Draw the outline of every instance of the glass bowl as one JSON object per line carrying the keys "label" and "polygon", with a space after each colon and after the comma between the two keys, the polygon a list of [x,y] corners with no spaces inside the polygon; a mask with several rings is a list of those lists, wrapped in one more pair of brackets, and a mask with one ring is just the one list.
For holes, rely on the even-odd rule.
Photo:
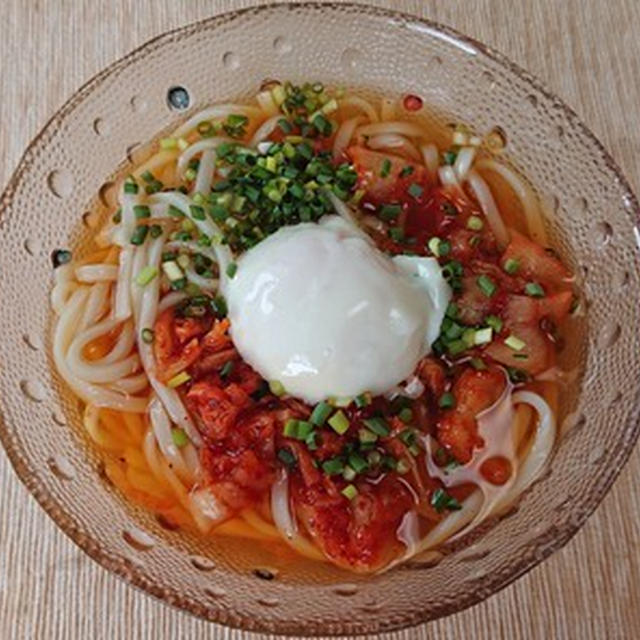
{"label": "glass bowl", "polygon": [[[168,603],[206,619],[245,629],[294,634],[351,634],[395,629],[453,613],[495,593],[567,542],[601,500],[628,457],[638,434],[640,351],[636,322],[640,293],[637,239],[638,202],[611,157],[572,111],[531,76],[491,49],[440,25],[406,15],[355,4],[281,4],[224,14],[158,37],[111,66],[87,83],[56,113],[26,151],[2,198],[0,224],[2,314],[0,318],[0,378],[1,438],[17,474],[45,510],[70,538],[105,568]],[[417,93],[442,116],[472,124],[483,133],[499,124],[507,140],[505,153],[514,166],[524,168],[546,210],[549,232],[578,275],[586,312],[568,340],[567,362],[582,372],[562,397],[561,420],[564,434],[547,473],[508,515],[463,547],[432,554],[373,577],[354,576],[335,569],[275,559],[267,566],[252,544],[218,538],[204,540],[166,529],[152,515],[128,504],[103,478],[99,459],[82,432],[77,401],[70,397],[52,367],[50,348],[51,251],[89,238],[113,201],[113,177],[126,169],[138,146],[186,114],[173,111],[167,96],[171,87],[185,87],[190,97],[189,113],[211,103],[253,94],[265,78],[311,79],[390,94]]]}

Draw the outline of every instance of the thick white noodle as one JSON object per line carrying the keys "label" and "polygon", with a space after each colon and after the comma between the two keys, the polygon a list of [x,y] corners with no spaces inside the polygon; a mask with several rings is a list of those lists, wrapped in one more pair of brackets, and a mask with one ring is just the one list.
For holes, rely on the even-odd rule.
{"label": "thick white noodle", "polygon": [[132,312],[131,299],[131,289],[130,284],[133,264],[134,248],[129,245],[120,250],[117,281],[115,291],[114,315],[116,319],[124,320],[130,317]]}
{"label": "thick white noodle", "polygon": [[130,322],[125,322],[123,325],[117,340],[110,352],[107,355],[96,361],[102,363],[112,363],[120,360],[130,354],[135,344],[135,337],[133,324]]}
{"label": "thick white noodle", "polygon": [[526,183],[511,169],[503,164],[490,159],[485,159],[480,161],[476,165],[476,169],[480,171],[486,169],[498,173],[510,186],[522,203],[528,230],[531,237],[540,244],[547,245],[547,236],[544,223],[539,205],[533,193]]}
{"label": "thick white noodle", "polygon": [[99,383],[111,383],[133,374],[138,370],[140,363],[137,354],[133,353],[120,360],[115,362],[87,361],[82,354],[84,347],[96,338],[113,330],[118,326],[119,321],[114,319],[108,319],[76,334],[69,347],[66,356],[68,365],[76,376],[88,382]]}
{"label": "thick white noodle", "polygon": [[109,302],[109,283],[96,283],[90,287],[90,291],[84,313],[76,330],[82,331],[96,322],[107,311]]}
{"label": "thick white noodle", "polygon": [[160,482],[166,481],[171,487],[175,495],[181,504],[192,516],[199,529],[203,532],[209,531],[213,525],[215,521],[208,516],[198,501],[193,499],[193,491],[190,493],[178,477],[172,470],[167,462],[162,456],[158,455],[158,449],[154,431],[150,428],[147,432],[143,442],[143,450],[148,464],[153,473]]}
{"label": "thick white noodle", "polygon": [[113,383],[108,385],[108,387],[114,390],[129,394],[136,394],[148,388],[149,386],[149,382],[145,372],[141,372],[141,373],[121,379]]}
{"label": "thick white noodle", "polygon": [[423,161],[426,167],[431,183],[435,182],[438,171],[439,157],[439,153],[435,144],[431,143],[426,145],[422,145],[420,149],[422,154]]}
{"label": "thick white noodle", "polygon": [[343,122],[338,129],[334,139],[333,152],[333,159],[336,160],[340,159],[345,151],[354,135],[356,129],[363,119],[360,115]]}
{"label": "thick white noodle", "polygon": [[191,145],[184,150],[178,159],[177,168],[179,175],[183,175],[190,161],[199,154],[209,150],[215,150],[220,144],[233,142],[230,138],[224,137],[213,137],[200,140]]}
{"label": "thick white noodle", "polygon": [[479,176],[474,169],[468,173],[467,180],[486,218],[500,248],[504,249],[509,241],[509,233],[499,212],[497,206],[489,188],[485,181]]}
{"label": "thick white noodle", "polygon": [[269,136],[277,126],[279,120],[283,118],[282,114],[277,114],[269,118],[263,123],[258,128],[254,134],[248,146],[255,148]]}
{"label": "thick white noodle", "polygon": [[106,264],[88,264],[76,267],[75,272],[76,279],[80,282],[84,283],[109,282],[115,281],[118,276],[118,268],[116,265]]}
{"label": "thick white noodle", "polygon": [[411,137],[424,137],[425,133],[424,129],[416,124],[404,121],[390,121],[388,122],[381,122],[364,125],[358,128],[355,134],[366,136],[375,136],[385,134],[394,134]]}
{"label": "thick white noodle", "polygon": [[460,190],[460,185],[458,181],[455,173],[452,166],[446,165],[438,168],[438,176],[442,185],[443,186],[454,187]]}
{"label": "thick white noodle", "polygon": [[372,123],[377,123],[380,119],[376,109],[366,100],[358,96],[348,96],[342,99],[339,102],[340,107],[351,107],[362,111]]}
{"label": "thick white noodle", "polygon": [[338,215],[350,224],[357,233],[369,242],[371,242],[371,237],[366,232],[362,230],[350,207],[334,194],[330,191],[327,191],[326,194],[332,204],[337,215]]}
{"label": "thick white noodle", "polygon": [[257,94],[256,99],[261,108],[267,116],[273,116],[279,113],[279,108],[272,96],[271,91],[265,90]]}
{"label": "thick white noodle", "polygon": [[291,541],[296,537],[298,532],[296,522],[292,515],[289,501],[288,482],[288,475],[285,469],[281,469],[276,480],[271,487],[271,514],[276,527],[286,541]]}
{"label": "thick white noodle", "polygon": [[374,150],[389,150],[393,153],[403,156],[415,161],[420,162],[422,158],[417,148],[407,139],[401,135],[391,134],[382,134],[370,137],[367,141],[367,146]]}
{"label": "thick white noodle", "polygon": [[161,402],[154,396],[149,404],[149,416],[152,427],[158,446],[165,457],[182,481],[189,485],[193,484],[196,470],[188,468],[185,461],[182,456],[180,451],[173,441],[171,422]]}
{"label": "thick white noodle", "polygon": [[147,262],[147,245],[144,244],[135,248],[132,261],[132,266],[129,281],[127,284],[131,299],[132,309],[134,316],[134,320],[137,320],[140,307],[140,302],[143,292],[143,288],[135,283],[137,277],[145,266]]}
{"label": "thick white noodle", "polygon": [[457,156],[453,167],[457,178],[460,182],[464,181],[473,164],[477,150],[473,147],[464,147],[459,152]]}
{"label": "thick white noodle", "polygon": [[193,186],[192,193],[209,194],[213,180],[215,169],[215,159],[216,157],[214,149],[208,149],[203,152],[200,161],[195,181]]}
{"label": "thick white noodle", "polygon": [[73,279],[73,267],[70,263],[57,268],[54,273],[54,286],[52,290],[50,298],[52,307],[58,316],[62,313],[68,300],[78,287],[78,285]]}
{"label": "thick white noodle", "polygon": [[127,412],[142,413],[146,412],[147,399],[130,397],[87,382],[76,376],[67,363],[66,355],[70,344],[77,331],[78,321],[84,310],[89,293],[88,287],[79,287],[65,306],[59,318],[54,331],[53,342],[53,350],[54,362],[61,376],[74,392],[78,396],[86,403]]}
{"label": "thick white noodle", "polygon": [[262,114],[261,108],[244,105],[228,104],[223,104],[211,107],[196,114],[190,118],[173,132],[173,137],[182,137],[195,128],[201,123],[213,120],[224,118],[232,114],[244,115],[250,118],[259,118]]}

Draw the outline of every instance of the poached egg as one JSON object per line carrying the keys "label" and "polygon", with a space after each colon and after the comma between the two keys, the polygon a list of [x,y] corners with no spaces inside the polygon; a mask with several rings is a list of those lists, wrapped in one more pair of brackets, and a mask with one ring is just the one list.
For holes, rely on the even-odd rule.
{"label": "poached egg", "polygon": [[437,336],[452,293],[435,258],[400,256],[391,259],[376,248],[372,241],[353,225],[338,216],[327,216],[318,223],[305,223],[282,228],[238,258],[236,274],[225,284],[232,339],[240,355],[266,380],[280,382],[288,394],[312,404],[330,398],[350,398],[362,393],[383,394],[410,376]]}

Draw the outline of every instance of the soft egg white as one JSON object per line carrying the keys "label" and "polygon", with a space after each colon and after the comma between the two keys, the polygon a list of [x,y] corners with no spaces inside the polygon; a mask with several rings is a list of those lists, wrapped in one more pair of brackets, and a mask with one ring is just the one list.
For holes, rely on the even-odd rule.
{"label": "soft egg white", "polygon": [[384,393],[409,376],[437,337],[451,293],[434,258],[401,256],[391,259],[378,250],[359,230],[337,216],[328,216],[317,224],[307,223],[282,228],[239,258],[236,274],[227,284],[226,291],[232,339],[241,356],[264,378],[281,382],[289,394],[313,404],[330,397],[348,398],[367,391],[376,394]]}

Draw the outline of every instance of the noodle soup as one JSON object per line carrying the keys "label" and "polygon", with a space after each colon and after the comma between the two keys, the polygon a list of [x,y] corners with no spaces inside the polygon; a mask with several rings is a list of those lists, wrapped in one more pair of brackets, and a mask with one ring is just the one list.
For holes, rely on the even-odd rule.
{"label": "noodle soup", "polygon": [[548,246],[538,203],[519,174],[499,159],[500,131],[483,135],[459,124],[443,131],[426,125],[419,96],[377,100],[323,86],[270,83],[248,104],[222,104],[198,113],[156,144],[154,153],[119,183],[119,207],[95,238],[96,250],[79,261],[63,250],[54,253],[54,359],[59,372],[84,405],[84,426],[104,457],[106,476],[129,498],[179,528],[285,546],[304,557],[359,572],[376,572],[459,537],[509,508],[544,470],[556,438],[558,358],[562,348],[562,329],[575,306],[572,275]]}

